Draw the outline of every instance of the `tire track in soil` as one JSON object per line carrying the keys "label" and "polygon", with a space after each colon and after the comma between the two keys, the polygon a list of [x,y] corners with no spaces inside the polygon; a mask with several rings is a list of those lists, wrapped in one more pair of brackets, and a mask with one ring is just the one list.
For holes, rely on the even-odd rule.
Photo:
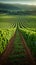
{"label": "tire track in soil", "polygon": [[[30,51],[26,44],[26,43],[21,33],[19,31],[18,33],[19,35],[23,46],[25,49],[25,53],[27,57],[26,58],[28,59],[21,58],[17,58],[14,60],[20,60],[18,61],[22,60],[26,61],[22,63],[22,62],[19,63],[22,65],[22,64],[25,65],[35,65],[35,63],[32,56]],[[13,64],[11,63],[10,63],[11,65]],[[20,54],[19,52],[18,54]],[[9,61],[8,62],[9,64]],[[26,62],[27,61],[29,62]],[[19,65],[19,64],[18,63],[18,65]]]}
{"label": "tire track in soil", "polygon": [[8,56],[12,50],[14,41],[16,35],[16,31],[14,35],[11,39],[10,38],[8,45],[5,50],[4,53],[3,52],[0,58],[0,65],[3,65],[6,61],[8,57]]}
{"label": "tire track in soil", "polygon": [[23,45],[25,50],[25,53],[30,64],[31,62],[31,65],[36,65],[36,64],[33,57],[32,56],[30,50],[26,44],[25,39],[24,39],[22,34],[19,30],[19,34]]}
{"label": "tire track in soil", "polygon": [[[5,51],[1,57],[0,61],[0,65],[5,64],[3,63],[7,60],[8,56],[12,50],[13,45],[16,33],[14,36],[14,37],[11,38],[8,46]],[[21,33],[22,32],[18,32],[20,36],[20,38],[25,49],[25,54],[26,54],[28,59],[32,65],[36,65],[33,63],[35,63],[31,54],[29,49],[28,48],[24,39]],[[9,52],[8,53],[8,51],[9,51]],[[18,60],[19,60],[19,59],[18,58]]]}
{"label": "tire track in soil", "polygon": [[[24,48],[19,35],[19,31],[17,29],[15,40],[14,41],[13,52],[12,51],[8,57],[6,65],[28,65],[28,63],[24,50]],[[17,48],[17,46],[18,46],[18,47]],[[12,58],[12,59],[11,60],[11,58]]]}

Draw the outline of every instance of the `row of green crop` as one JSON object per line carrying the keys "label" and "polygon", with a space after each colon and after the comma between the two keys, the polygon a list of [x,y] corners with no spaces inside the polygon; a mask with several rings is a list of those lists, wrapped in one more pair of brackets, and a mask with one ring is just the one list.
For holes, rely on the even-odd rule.
{"label": "row of green crop", "polygon": [[16,26],[15,28],[3,29],[0,28],[0,54],[3,52],[8,44],[9,41],[11,37],[13,37],[16,30]]}
{"label": "row of green crop", "polygon": [[6,28],[4,29],[9,28],[13,28],[17,25],[9,22],[0,22],[0,28]]}
{"label": "row of green crop", "polygon": [[[18,24],[20,25],[21,28],[26,28],[27,30],[29,30],[29,31],[31,30],[31,31],[36,32],[36,28],[33,28],[33,26],[32,27],[29,27],[30,26],[30,23],[28,27],[26,23],[25,24],[23,23]],[[32,24],[33,24],[33,23]],[[25,24],[26,24],[26,25]]]}
{"label": "row of green crop", "polygon": [[29,27],[30,25],[26,27],[25,24],[23,27],[27,28],[28,30],[32,30],[30,31],[36,32],[36,28],[33,28],[33,26],[31,27]]}
{"label": "row of green crop", "polygon": [[25,26],[26,28],[30,27],[28,28],[36,28],[36,16],[25,16],[23,20],[21,21],[24,27]]}
{"label": "row of green crop", "polygon": [[19,28],[22,33],[23,37],[24,37],[28,47],[29,47],[33,56],[36,56],[36,32],[34,32],[25,28]]}

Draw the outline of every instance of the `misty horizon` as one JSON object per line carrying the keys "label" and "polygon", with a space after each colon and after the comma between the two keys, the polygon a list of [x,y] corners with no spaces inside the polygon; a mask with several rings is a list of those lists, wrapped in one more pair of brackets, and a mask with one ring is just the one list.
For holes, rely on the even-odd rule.
{"label": "misty horizon", "polygon": [[13,4],[20,4],[25,5],[23,4],[32,5],[36,5],[36,0],[0,0],[0,3],[4,3]]}
{"label": "misty horizon", "polygon": [[12,4],[17,4],[28,5],[36,5],[36,3],[28,2],[17,2],[7,1],[3,1],[1,2],[0,0],[0,3]]}

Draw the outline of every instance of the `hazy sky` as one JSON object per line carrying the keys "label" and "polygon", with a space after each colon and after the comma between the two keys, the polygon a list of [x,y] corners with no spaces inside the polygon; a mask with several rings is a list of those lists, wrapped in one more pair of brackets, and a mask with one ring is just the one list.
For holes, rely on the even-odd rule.
{"label": "hazy sky", "polygon": [[0,0],[1,1],[36,1],[36,0]]}
{"label": "hazy sky", "polygon": [[35,5],[36,5],[36,0],[0,0],[0,2],[9,3],[15,3],[24,4]]}
{"label": "hazy sky", "polygon": [[36,1],[36,0],[0,0],[1,1]]}

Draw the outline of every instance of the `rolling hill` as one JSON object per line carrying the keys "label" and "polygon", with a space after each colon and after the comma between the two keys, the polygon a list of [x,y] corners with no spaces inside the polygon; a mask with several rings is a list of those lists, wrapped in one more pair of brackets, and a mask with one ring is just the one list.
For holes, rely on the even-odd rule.
{"label": "rolling hill", "polygon": [[36,12],[36,6],[32,5],[27,5],[15,4],[8,4],[0,3],[0,13],[3,12],[4,13],[17,14],[35,14]]}

